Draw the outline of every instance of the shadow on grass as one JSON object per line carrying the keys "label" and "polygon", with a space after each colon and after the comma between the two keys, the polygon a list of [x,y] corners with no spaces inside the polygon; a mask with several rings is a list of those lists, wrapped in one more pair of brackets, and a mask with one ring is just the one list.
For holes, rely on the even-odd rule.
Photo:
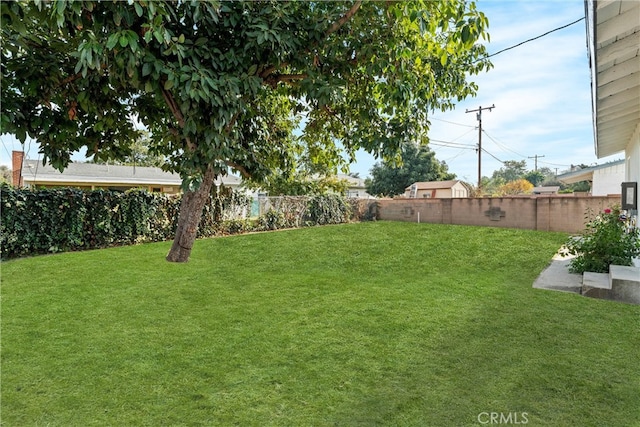
{"label": "shadow on grass", "polygon": [[[636,425],[640,420],[640,375],[637,370],[629,371],[632,360],[640,360],[640,312],[633,307],[608,302],[586,300],[574,295],[554,293],[546,295],[533,291],[527,293],[528,301],[521,300],[522,292],[501,298],[487,297],[452,314],[447,323],[431,331],[431,339],[425,339],[413,346],[410,354],[400,354],[388,364],[388,371],[378,376],[372,393],[361,400],[342,407],[331,420],[337,425],[451,425],[461,426],[486,425],[492,412],[513,424],[602,426],[607,425]],[[621,311],[638,320],[634,325],[622,321]],[[604,336],[627,336],[628,340],[611,343]]]}

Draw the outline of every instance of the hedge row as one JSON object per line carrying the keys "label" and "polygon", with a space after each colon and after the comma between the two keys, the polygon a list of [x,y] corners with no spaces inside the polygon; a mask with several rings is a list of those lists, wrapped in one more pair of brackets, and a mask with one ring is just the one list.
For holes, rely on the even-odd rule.
{"label": "hedge row", "polygon": [[[7,259],[38,254],[103,248],[112,246],[168,240],[174,237],[181,197],[133,190],[124,193],[101,190],[87,191],[71,188],[37,190],[15,189],[4,184],[0,188],[1,209],[0,214],[0,242],[2,259]],[[258,218],[251,220],[245,218],[249,215],[251,199],[243,194],[228,191],[211,197],[204,210],[199,230],[199,237],[294,227],[304,225],[327,224],[347,222],[355,215],[356,219],[361,219],[362,210],[357,203],[335,195],[305,198],[302,215],[304,221],[294,220],[287,213],[287,209],[278,210],[270,209]]]}

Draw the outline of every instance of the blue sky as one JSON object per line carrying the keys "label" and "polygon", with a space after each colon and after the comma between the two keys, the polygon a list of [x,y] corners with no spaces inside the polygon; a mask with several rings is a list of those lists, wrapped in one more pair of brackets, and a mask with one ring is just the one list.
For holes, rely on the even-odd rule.
{"label": "blue sky", "polygon": [[[571,26],[492,57],[494,68],[485,73],[470,78],[479,85],[478,95],[459,103],[455,110],[444,113],[436,112],[431,119],[432,126],[429,135],[437,158],[449,164],[449,171],[455,173],[458,178],[476,184],[478,172],[478,156],[473,146],[478,146],[477,114],[464,111],[495,105],[495,110],[482,112],[482,147],[490,153],[482,152],[481,172],[483,176],[489,176],[503,165],[498,160],[527,160],[528,169],[534,170],[534,159],[527,158],[538,155],[538,167],[548,167],[560,173],[572,164],[599,164],[618,159],[621,155],[597,160],[594,151],[591,105],[590,72],[587,52],[585,24],[583,20]],[[488,16],[490,40],[486,48],[490,54],[509,47],[584,17],[584,0],[479,0],[476,6]],[[376,159],[362,152],[350,170],[366,177]],[[466,148],[443,147],[435,140],[470,145]]]}
{"label": "blue sky", "polygon": [[[503,165],[499,161],[514,160],[527,160],[528,169],[534,169],[534,160],[528,157],[539,156],[538,167],[548,167],[561,173],[572,164],[598,164],[622,158],[618,156],[597,159],[594,152],[591,108],[590,73],[587,53],[584,20],[576,24],[492,57],[494,68],[488,72],[470,78],[480,86],[477,96],[459,103],[454,111],[434,113],[431,119],[430,139],[437,158],[449,164],[449,171],[456,174],[459,179],[477,184],[478,158],[475,148],[478,138],[476,114],[464,111],[495,105],[493,111],[483,111],[482,118],[483,132],[482,175],[489,176]],[[584,17],[584,0],[478,0],[477,5],[489,18],[490,41],[487,45],[488,53],[494,53]],[[8,135],[1,135],[0,164],[10,165],[10,152],[21,148],[20,143]],[[369,154],[360,152],[356,164],[351,165],[351,171],[366,177],[376,160]],[[35,142],[25,144],[28,158],[38,158],[38,148]],[[85,157],[81,155],[73,158],[82,161]]]}

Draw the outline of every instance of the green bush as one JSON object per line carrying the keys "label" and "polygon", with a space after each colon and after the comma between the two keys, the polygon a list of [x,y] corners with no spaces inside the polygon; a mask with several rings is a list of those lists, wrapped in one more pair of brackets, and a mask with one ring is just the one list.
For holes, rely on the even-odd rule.
{"label": "green bush", "polygon": [[566,252],[575,256],[570,263],[570,271],[574,273],[595,272],[608,273],[610,264],[631,266],[633,258],[640,255],[640,229],[628,227],[621,214],[620,207],[616,206],[595,216],[592,211],[587,212],[588,223],[584,232],[581,236],[572,238],[565,244]]}
{"label": "green bush", "polygon": [[289,228],[285,215],[283,212],[270,209],[264,214],[258,218],[258,229],[262,231],[274,230],[286,228]]}
{"label": "green bush", "polygon": [[[37,190],[17,189],[3,184],[0,188],[1,209],[0,214],[0,242],[2,259],[57,252],[93,249],[172,239],[175,233],[181,200],[180,196],[154,193],[136,189],[122,193],[102,190],[87,191],[71,188]],[[362,219],[363,205],[338,195],[278,198],[271,209],[255,221],[243,219],[250,215],[252,199],[246,195],[224,188],[215,191],[204,208],[198,232],[199,237],[298,227],[302,225],[321,225],[347,222],[351,219]]]}
{"label": "green bush", "polygon": [[[71,188],[35,190],[17,189],[3,184],[0,188],[1,209],[0,214],[0,242],[2,259],[6,259],[38,254],[102,248],[118,245],[167,240],[174,237],[180,204],[180,197],[137,190],[131,190],[124,193],[103,190],[87,191]],[[233,207],[234,211],[248,210],[251,200],[247,196],[229,192],[214,195],[204,209],[199,233],[200,237],[212,236],[219,232],[226,207]]]}
{"label": "green bush", "polygon": [[307,214],[305,219],[308,223],[320,225],[333,224],[348,222],[351,216],[351,206],[343,196],[332,194],[310,197],[307,206]]}
{"label": "green bush", "polygon": [[231,219],[222,221],[217,231],[222,234],[239,234],[246,233],[259,230],[254,220],[248,219]]}

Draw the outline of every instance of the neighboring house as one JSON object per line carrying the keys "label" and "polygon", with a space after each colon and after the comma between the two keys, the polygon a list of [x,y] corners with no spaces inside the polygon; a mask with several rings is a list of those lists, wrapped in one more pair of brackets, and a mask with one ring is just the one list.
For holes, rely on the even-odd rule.
{"label": "neighboring house", "polygon": [[366,192],[365,183],[364,179],[352,177],[352,176],[342,174],[338,174],[338,179],[344,180],[348,181],[348,186],[347,190],[345,194],[346,197],[361,198],[372,198],[372,196]]}
{"label": "neighboring house", "polygon": [[[151,167],[128,166],[86,163],[70,163],[62,173],[48,164],[44,166],[37,160],[24,159],[24,153],[20,151],[14,151],[12,155],[13,179],[13,185],[17,187],[43,188],[72,187],[90,190],[99,189],[105,189],[123,191],[134,188],[142,188],[152,192],[159,192],[171,194],[179,194],[182,180],[178,174],[166,172],[159,168]],[[242,180],[232,175],[216,179],[216,185],[223,184],[237,190]]]}
{"label": "neighboring house", "polygon": [[539,187],[534,187],[532,190],[532,194],[537,195],[554,195],[559,193],[560,187],[558,186],[537,186]]}
{"label": "neighboring house", "polygon": [[583,181],[588,181],[591,185],[591,195],[596,196],[603,196],[615,194],[621,194],[621,185],[625,178],[625,160],[617,160],[619,161],[610,162],[600,165],[585,168],[565,173],[557,176],[558,180],[566,184],[571,184]]}
{"label": "neighboring house", "polygon": [[587,26],[587,42],[591,71],[592,103],[594,130],[595,154],[599,158],[624,152],[625,164],[624,181],[636,183],[640,182],[640,1],[626,1],[622,0],[604,1],[586,0]]}
{"label": "neighboring house", "polygon": [[447,181],[416,182],[405,189],[404,196],[408,198],[467,198],[469,195],[468,187],[460,181],[456,180],[451,180]]}

